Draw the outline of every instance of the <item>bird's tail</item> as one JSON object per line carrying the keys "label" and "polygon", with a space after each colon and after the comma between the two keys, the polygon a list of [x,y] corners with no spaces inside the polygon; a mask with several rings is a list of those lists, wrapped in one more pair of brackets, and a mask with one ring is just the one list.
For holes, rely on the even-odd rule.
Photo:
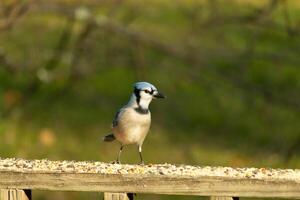
{"label": "bird's tail", "polygon": [[108,142],[114,141],[116,139],[114,135],[113,134],[109,134],[103,137],[103,141]]}

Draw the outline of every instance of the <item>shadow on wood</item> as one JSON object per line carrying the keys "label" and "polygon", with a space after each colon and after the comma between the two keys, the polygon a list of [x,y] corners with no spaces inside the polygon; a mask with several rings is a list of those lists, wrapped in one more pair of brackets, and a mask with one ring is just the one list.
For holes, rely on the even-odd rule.
{"label": "shadow on wood", "polygon": [[31,200],[31,190],[27,190],[13,189],[1,189],[0,192],[0,200]]}
{"label": "shadow on wood", "polygon": [[104,193],[104,200],[133,200],[134,198],[134,194],[132,193]]}

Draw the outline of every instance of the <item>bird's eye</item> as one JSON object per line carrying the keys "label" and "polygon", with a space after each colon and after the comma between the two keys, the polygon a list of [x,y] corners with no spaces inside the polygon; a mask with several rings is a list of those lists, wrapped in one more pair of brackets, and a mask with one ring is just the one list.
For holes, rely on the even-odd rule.
{"label": "bird's eye", "polygon": [[145,93],[150,93],[150,91],[148,90],[144,90]]}

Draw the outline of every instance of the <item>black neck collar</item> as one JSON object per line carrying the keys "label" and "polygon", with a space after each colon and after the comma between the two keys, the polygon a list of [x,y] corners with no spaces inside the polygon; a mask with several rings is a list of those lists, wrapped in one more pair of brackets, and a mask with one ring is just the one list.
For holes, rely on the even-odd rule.
{"label": "black neck collar", "polygon": [[134,108],[135,111],[140,114],[148,114],[149,113],[149,109],[147,109],[149,108],[145,109],[140,106],[136,107],[138,108]]}

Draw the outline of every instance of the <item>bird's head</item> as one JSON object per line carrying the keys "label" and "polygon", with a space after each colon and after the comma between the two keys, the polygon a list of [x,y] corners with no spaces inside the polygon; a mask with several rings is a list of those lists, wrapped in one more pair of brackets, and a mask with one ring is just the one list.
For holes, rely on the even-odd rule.
{"label": "bird's head", "polygon": [[162,93],[158,92],[157,88],[153,85],[147,82],[138,82],[134,84],[134,93],[137,98],[146,99],[165,98],[165,97]]}
{"label": "bird's head", "polygon": [[134,94],[138,105],[144,107],[148,107],[148,106],[152,99],[161,98],[165,98],[165,97],[162,93],[158,92],[157,88],[153,85],[147,82],[138,82],[134,84]]}

